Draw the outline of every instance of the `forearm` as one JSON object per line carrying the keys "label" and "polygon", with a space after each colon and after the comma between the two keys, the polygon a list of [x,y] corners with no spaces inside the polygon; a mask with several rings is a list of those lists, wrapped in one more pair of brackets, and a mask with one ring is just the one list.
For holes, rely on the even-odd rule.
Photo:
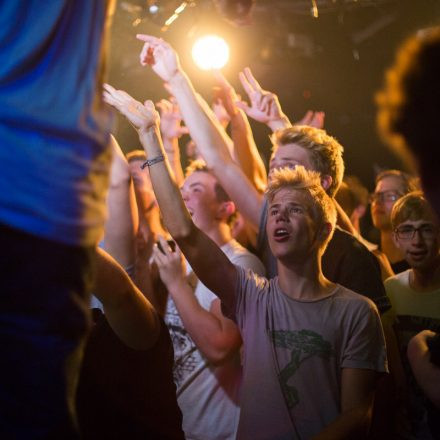
{"label": "forearm", "polygon": [[171,169],[162,144],[158,127],[153,127],[139,131],[140,140],[149,159],[162,155],[165,157],[165,160],[154,165],[149,168],[150,176],[154,191],[161,210],[164,222],[171,235],[175,238],[187,236],[192,229],[192,221],[182,199],[179,188],[171,176]]}
{"label": "forearm", "polygon": [[169,83],[173,94],[178,102],[185,124],[204,159],[208,166],[215,171],[223,169],[228,164],[234,162],[230,153],[232,150],[232,143],[208,106],[201,103],[201,98],[198,97],[189,79],[184,72],[179,71],[172,79]]}
{"label": "forearm", "polygon": [[98,250],[96,259],[97,263],[97,274],[94,289],[94,293],[98,299],[102,302],[107,319],[111,327],[122,341],[127,345],[135,349],[146,349],[155,344],[159,334],[160,328],[157,314],[152,306],[136,287],[124,270],[107,254],[103,250]]}
{"label": "forearm", "polygon": [[339,415],[339,417],[325,428],[317,435],[313,437],[313,440],[344,439],[352,439],[359,440],[367,438],[372,418],[372,405],[365,405],[365,406],[349,410]]}
{"label": "forearm", "polygon": [[166,301],[166,297],[164,298],[154,289],[152,277],[151,269],[150,265],[148,261],[136,261],[134,281],[136,285],[141,292],[148,300],[153,306],[157,312],[160,316],[164,316],[165,310]]}
{"label": "forearm", "polygon": [[[429,348],[426,342],[426,337],[422,337],[422,334],[417,334],[410,342],[409,341],[407,354],[413,372],[418,384],[426,395],[433,403],[438,408],[440,408],[440,368],[430,362],[430,353]],[[423,334],[429,334],[431,338],[435,333],[425,331]]]}
{"label": "forearm", "polygon": [[184,179],[184,175],[181,164],[180,152],[178,142],[178,138],[174,138],[170,139],[165,137],[163,139],[164,148],[167,154],[170,164],[172,170],[177,184],[180,187],[183,183]]}
{"label": "forearm", "polygon": [[186,280],[176,280],[173,284],[169,286],[169,292],[172,297],[181,318],[184,326],[198,348],[211,363],[216,364],[222,363],[226,359],[240,347],[241,339],[234,334],[228,333],[224,327],[221,320],[211,312],[203,308],[198,301],[191,287]]}
{"label": "forearm", "polygon": [[266,170],[260,154],[257,148],[254,140],[249,122],[245,114],[242,110],[238,110],[235,115],[231,118],[231,135],[234,146],[234,158],[240,166],[245,174],[259,192],[263,192],[266,188],[267,184]]}
{"label": "forearm", "polygon": [[270,121],[267,124],[272,131],[273,132],[287,128],[291,127],[292,125],[288,117],[284,114],[282,114],[278,119]]}
{"label": "forearm", "polygon": [[116,141],[112,136],[111,140],[113,151],[113,161],[111,171],[110,187],[107,199],[108,211],[108,218],[105,225],[104,247],[120,264],[126,267],[134,263],[134,238],[138,225],[138,219],[137,206],[135,196],[128,165]]}

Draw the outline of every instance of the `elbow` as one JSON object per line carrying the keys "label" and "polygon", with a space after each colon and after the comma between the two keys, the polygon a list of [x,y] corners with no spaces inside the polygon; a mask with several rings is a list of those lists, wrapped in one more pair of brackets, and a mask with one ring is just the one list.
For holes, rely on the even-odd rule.
{"label": "elbow", "polygon": [[239,336],[232,339],[225,340],[222,338],[211,338],[206,345],[205,349],[201,349],[202,352],[207,359],[212,365],[217,366],[221,365],[236,355],[237,355],[242,344],[241,336]]}
{"label": "elbow", "polygon": [[202,351],[207,360],[214,366],[218,366],[222,365],[227,361],[232,358],[237,351],[236,349],[228,349],[219,347],[215,348],[216,347],[210,347],[210,349]]}
{"label": "elbow", "polygon": [[168,227],[169,232],[173,238],[180,246],[186,243],[196,243],[198,235],[200,231],[194,224],[190,218],[189,221],[181,224],[177,227]]}

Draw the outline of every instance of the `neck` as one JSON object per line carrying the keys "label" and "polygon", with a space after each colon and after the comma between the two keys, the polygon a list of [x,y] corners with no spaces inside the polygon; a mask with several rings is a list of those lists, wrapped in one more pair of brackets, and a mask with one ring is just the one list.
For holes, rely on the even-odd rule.
{"label": "neck", "polygon": [[404,258],[402,253],[396,246],[393,239],[393,234],[391,230],[382,230],[381,233],[380,239],[381,251],[386,255],[390,262],[390,263],[394,263],[400,261]]}
{"label": "neck", "polygon": [[436,262],[428,268],[418,269],[413,268],[410,272],[409,282],[411,287],[415,290],[421,292],[430,291],[440,289],[440,267],[439,258],[437,258]]}
{"label": "neck", "polygon": [[233,237],[232,238],[231,231],[229,225],[223,222],[215,224],[210,230],[203,231],[220,247],[231,241]]}
{"label": "neck", "polygon": [[309,300],[316,299],[327,296],[335,285],[325,278],[321,269],[321,258],[316,254],[305,259],[306,261],[297,262],[277,260],[278,274],[278,280],[281,290],[290,297],[296,299]]}

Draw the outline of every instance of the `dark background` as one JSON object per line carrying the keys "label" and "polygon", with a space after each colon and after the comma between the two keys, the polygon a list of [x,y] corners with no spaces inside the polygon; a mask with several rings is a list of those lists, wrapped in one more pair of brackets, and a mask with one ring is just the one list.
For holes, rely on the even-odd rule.
{"label": "dark background", "polygon": [[[138,55],[143,44],[135,38],[136,33],[146,33],[163,37],[178,51],[184,68],[190,76],[198,92],[211,101],[213,81],[211,75],[196,68],[191,58],[191,47],[197,37],[207,33],[216,33],[227,40],[231,49],[230,61],[223,71],[239,93],[245,94],[238,80],[238,72],[249,65],[263,87],[278,94],[283,108],[292,121],[299,120],[308,109],[323,110],[326,114],[325,129],[342,143],[345,149],[346,174],[356,174],[369,189],[373,188],[375,172],[382,168],[404,168],[403,164],[382,144],[375,127],[374,95],[381,85],[385,69],[393,60],[395,50],[403,39],[418,29],[438,24],[440,16],[440,0],[316,0],[319,16],[315,19],[311,14],[312,1],[300,0],[257,0],[252,24],[245,27],[235,27],[222,20],[208,0],[199,1],[188,7],[166,32],[161,32],[161,24],[169,17],[179,1],[156,1],[163,15],[152,17],[147,12],[146,1],[136,0],[125,2],[118,0],[112,30],[109,70],[109,81],[114,87],[123,89],[139,100],[151,99],[155,102],[168,96],[159,79],[148,67],[140,67]],[[125,152],[140,147],[135,132],[123,118],[118,117],[115,132],[116,136]],[[266,160],[270,149],[269,130],[260,124],[251,122],[257,144]]]}

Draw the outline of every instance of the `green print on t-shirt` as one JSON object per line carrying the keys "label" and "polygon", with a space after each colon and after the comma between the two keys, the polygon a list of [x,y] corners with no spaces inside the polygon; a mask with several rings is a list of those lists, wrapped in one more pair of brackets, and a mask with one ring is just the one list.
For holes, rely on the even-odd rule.
{"label": "green print on t-shirt", "polygon": [[298,390],[294,387],[287,384],[303,362],[313,356],[328,358],[335,354],[329,342],[324,340],[322,336],[310,330],[302,330],[294,331],[282,330],[270,332],[275,347],[291,349],[291,360],[279,373],[278,377],[287,402],[288,408],[292,408],[299,403]]}

